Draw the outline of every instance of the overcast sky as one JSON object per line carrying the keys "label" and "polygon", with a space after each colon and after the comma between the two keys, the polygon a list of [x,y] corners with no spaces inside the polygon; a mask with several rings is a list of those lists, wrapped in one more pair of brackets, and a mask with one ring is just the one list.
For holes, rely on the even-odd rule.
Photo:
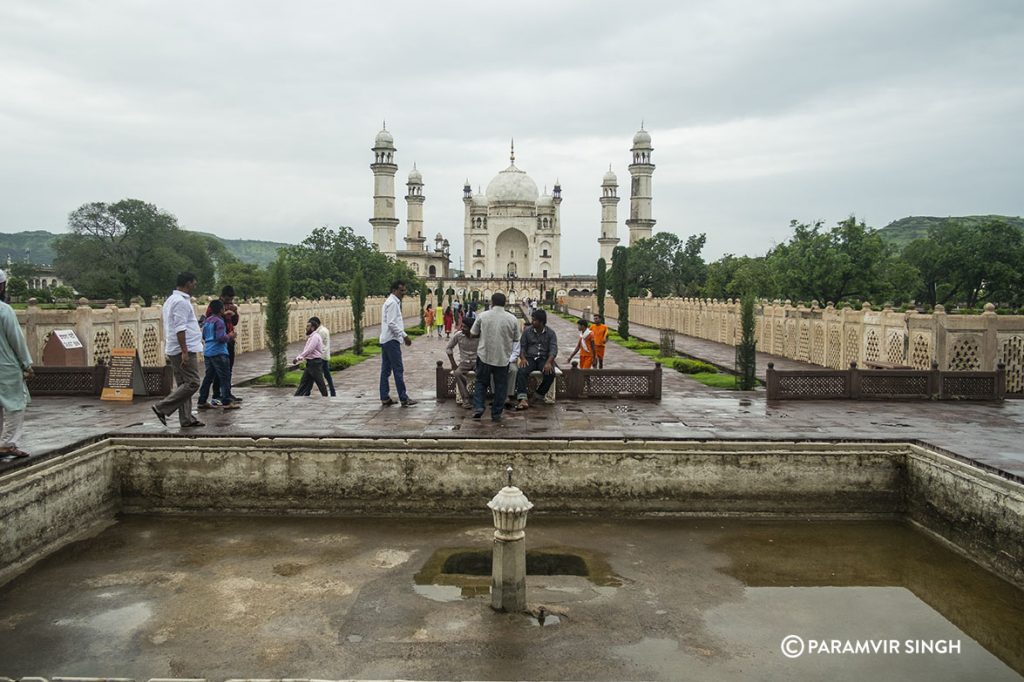
{"label": "overcast sky", "polygon": [[[837,221],[853,213],[877,228],[906,215],[1024,214],[1024,2],[1020,0],[785,0],[482,2],[81,2],[0,0],[0,231],[65,230],[67,214],[82,203],[139,197],[175,214],[182,226],[232,237],[297,242],[316,226],[345,224],[369,237],[372,206],[371,146],[384,118],[397,143],[398,197],[414,160],[425,177],[425,234],[443,233],[451,240],[456,268],[462,256],[463,182],[484,186],[508,164],[508,139],[515,136],[517,162],[542,188],[560,178],[563,189],[563,272],[593,273],[598,255],[599,184],[610,163],[620,179],[620,237],[627,237],[629,146],[642,118],[653,139],[655,228],[684,236],[706,231],[708,260],[730,253],[759,254],[789,236],[789,219]],[[405,201],[398,199],[399,244],[405,229]]]}

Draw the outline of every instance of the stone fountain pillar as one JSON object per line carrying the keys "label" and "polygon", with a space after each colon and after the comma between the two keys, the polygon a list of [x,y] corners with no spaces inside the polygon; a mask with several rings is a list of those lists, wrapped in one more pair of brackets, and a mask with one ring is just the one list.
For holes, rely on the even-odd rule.
{"label": "stone fountain pillar", "polygon": [[508,485],[502,488],[487,505],[492,511],[495,528],[492,557],[492,609],[511,612],[522,612],[526,610],[526,565],[525,532],[528,511],[534,506],[519,488],[512,485],[512,466],[507,467]]}

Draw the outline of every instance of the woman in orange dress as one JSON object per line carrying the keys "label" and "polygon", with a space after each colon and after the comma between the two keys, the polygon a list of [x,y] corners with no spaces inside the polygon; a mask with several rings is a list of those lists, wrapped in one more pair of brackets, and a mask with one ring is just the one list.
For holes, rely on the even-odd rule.
{"label": "woman in orange dress", "polygon": [[426,308],[424,312],[424,326],[428,333],[429,334],[434,323],[435,317],[435,312],[431,304],[427,304]]}

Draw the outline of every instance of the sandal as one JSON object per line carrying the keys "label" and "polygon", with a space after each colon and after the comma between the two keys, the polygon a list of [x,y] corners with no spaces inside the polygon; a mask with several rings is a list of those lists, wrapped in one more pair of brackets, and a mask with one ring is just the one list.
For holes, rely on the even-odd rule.
{"label": "sandal", "polygon": [[529,404],[527,400],[523,400],[518,402],[515,407],[515,411],[521,411],[529,409]]}
{"label": "sandal", "polygon": [[198,420],[194,420],[190,422],[181,426],[181,428],[189,428],[202,427],[206,424]]}
{"label": "sandal", "polygon": [[30,456],[29,453],[23,451],[15,447],[0,450],[0,456],[12,456],[16,458],[26,458]]}

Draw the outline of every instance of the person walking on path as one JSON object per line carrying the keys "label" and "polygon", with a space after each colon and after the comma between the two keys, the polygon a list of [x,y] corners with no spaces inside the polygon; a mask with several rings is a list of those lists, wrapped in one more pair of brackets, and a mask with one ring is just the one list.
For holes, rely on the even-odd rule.
{"label": "person walking on path", "polygon": [[[225,307],[222,300],[216,299],[210,303],[203,327],[205,374],[199,391],[198,408],[205,409],[211,406],[237,410],[239,404],[232,401],[230,389],[231,385],[231,368],[228,347],[235,332],[227,332],[227,324],[223,316]],[[215,397],[211,403],[206,402],[212,385],[219,386],[219,395],[215,390]]]}
{"label": "person walking on path", "polygon": [[440,302],[435,318],[435,327],[438,340],[442,338],[442,333],[444,326],[444,316],[440,310]]}
{"label": "person walking on path", "polygon": [[402,311],[402,300],[406,292],[406,286],[403,280],[395,280],[390,287],[390,294],[383,305],[381,319],[381,329],[379,340],[382,352],[380,383],[380,399],[383,407],[394,405],[395,401],[390,396],[389,376],[393,373],[396,388],[402,407],[412,406],[418,403],[408,396],[404,379],[404,367],[402,359],[402,345],[411,346],[412,340],[405,332]]}
{"label": "person walking on path", "polygon": [[608,335],[608,329],[603,318],[600,314],[594,314],[594,323],[589,327],[593,334],[594,356],[594,366],[599,369],[603,369],[603,365]]}
{"label": "person walking on path", "polygon": [[20,328],[16,314],[11,306],[6,303],[7,275],[0,269],[0,458],[12,456],[18,458],[30,456],[18,447],[18,443],[23,433],[25,411],[30,398],[26,382],[34,376],[31,359],[26,340]]}
{"label": "person walking on path", "polygon": [[428,335],[431,333],[435,319],[435,311],[433,308],[432,304],[427,304],[423,317],[424,321],[424,327]]}
{"label": "person walking on path", "polygon": [[580,355],[580,363],[579,367],[582,369],[591,369],[594,357],[593,342],[593,333],[585,320],[581,318],[577,322],[579,336],[577,345],[568,358],[568,362],[573,362],[571,361],[578,351]]}
{"label": "person walking on path", "polygon": [[324,379],[329,390],[330,397],[336,397],[336,391],[330,368],[331,348],[330,331],[324,324],[320,323],[315,332],[321,337],[323,345],[322,371]]}
{"label": "person walking on path", "polygon": [[494,382],[494,392],[491,407],[491,420],[497,423],[501,420],[506,398],[508,379],[508,360],[512,352],[513,345],[520,335],[520,325],[516,317],[505,310],[506,298],[503,293],[497,292],[492,295],[490,308],[479,315],[471,328],[471,335],[480,339],[478,350],[474,391],[474,418],[478,419],[483,415],[486,392],[493,376]]}
{"label": "person walking on path", "polygon": [[543,377],[537,391],[538,396],[544,397],[556,378],[554,364],[557,354],[557,337],[554,331],[546,325],[546,310],[537,309],[531,312],[531,325],[525,329],[520,339],[521,354],[518,360],[519,367],[516,379],[516,387],[518,403],[515,408],[518,412],[529,408],[527,388],[530,373],[534,371],[542,371]]}
{"label": "person walking on path", "polygon": [[454,321],[454,314],[451,306],[449,304],[444,311],[443,320],[446,338],[450,339]]}
{"label": "person walking on path", "polygon": [[294,396],[309,396],[314,382],[318,388],[322,396],[326,397],[328,392],[323,375],[323,341],[321,336],[315,332],[320,325],[319,317],[311,317],[307,322],[306,330],[307,338],[303,351],[296,356],[295,363],[305,361],[305,368]]}
{"label": "person walking on path", "polygon": [[[240,320],[237,306],[234,301],[236,295],[232,286],[226,285],[222,289],[219,299],[223,304],[223,311],[221,315],[230,338],[227,347],[230,368],[233,372],[236,348],[234,331]],[[215,375],[213,379],[212,392],[214,396],[219,396],[221,392],[219,377]],[[229,394],[233,402],[242,402],[241,398],[234,396],[229,387]],[[205,316],[209,317],[212,313],[212,301],[206,311]]]}
{"label": "person walking on path", "polygon": [[[467,374],[475,369],[479,340],[469,335],[474,319],[465,317],[461,328],[453,336],[447,346],[447,354],[451,364],[453,377],[455,381],[457,391],[456,404],[468,408],[472,406],[472,400],[469,392]],[[456,346],[459,350],[460,358],[458,365],[456,363],[454,353]]]}
{"label": "person walking on path", "polygon": [[191,412],[191,398],[200,388],[198,365],[198,354],[202,348],[202,335],[191,299],[191,295],[196,285],[196,276],[190,272],[183,272],[177,276],[176,287],[164,303],[162,312],[164,329],[166,337],[165,346],[166,361],[173,371],[176,388],[151,408],[163,425],[167,424],[167,417],[177,410],[180,426],[184,428],[205,426]]}

